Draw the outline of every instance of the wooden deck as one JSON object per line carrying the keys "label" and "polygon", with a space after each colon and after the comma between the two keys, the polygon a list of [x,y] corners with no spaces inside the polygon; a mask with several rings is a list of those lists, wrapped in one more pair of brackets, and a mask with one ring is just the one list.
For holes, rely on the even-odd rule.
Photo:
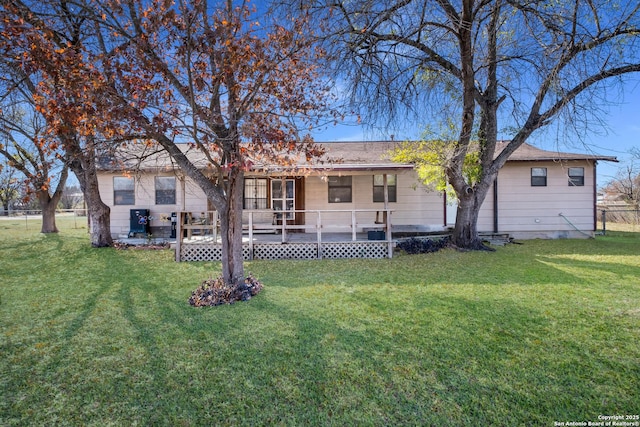
{"label": "wooden deck", "polygon": [[[358,221],[358,218],[367,217],[374,218],[380,210],[338,210],[334,211],[303,211],[307,215],[315,215],[317,220],[311,225],[295,225],[264,221],[264,211],[245,211],[247,217],[244,222],[243,249],[245,260],[262,259],[311,259],[334,258],[392,258],[395,243],[391,237],[390,211],[387,210],[384,223]],[[207,212],[194,221],[189,213],[180,212],[175,235],[183,237],[176,240],[176,261],[209,261],[221,259],[222,251],[215,212]],[[331,224],[323,223],[322,218],[337,213],[351,218],[350,224]],[[253,221],[257,215],[262,215],[263,221]],[[267,211],[269,215],[274,216],[274,211]],[[337,229],[346,231],[333,231]]]}

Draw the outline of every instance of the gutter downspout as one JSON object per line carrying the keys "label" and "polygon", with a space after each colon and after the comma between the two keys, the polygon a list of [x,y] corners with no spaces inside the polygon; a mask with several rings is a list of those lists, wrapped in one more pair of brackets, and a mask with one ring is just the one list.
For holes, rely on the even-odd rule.
{"label": "gutter downspout", "polygon": [[444,191],[443,192],[443,227],[446,231],[447,227],[447,194],[446,190]]}

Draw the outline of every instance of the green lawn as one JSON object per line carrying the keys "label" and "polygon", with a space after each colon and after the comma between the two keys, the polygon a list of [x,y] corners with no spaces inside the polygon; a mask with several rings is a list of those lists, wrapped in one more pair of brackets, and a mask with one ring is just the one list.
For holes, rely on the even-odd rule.
{"label": "green lawn", "polygon": [[246,263],[246,269],[264,282],[265,290],[249,302],[212,308],[193,308],[186,303],[191,291],[205,278],[219,275],[219,263],[174,263],[172,251],[91,249],[86,231],[76,223],[61,221],[59,235],[40,235],[37,226],[26,229],[24,221],[1,221],[0,226],[0,425],[163,425],[172,426],[213,425],[447,425],[552,426],[555,422],[598,421],[598,415],[640,414],[640,235],[611,232],[594,240],[527,241],[520,245],[508,245],[492,253],[461,253],[449,250],[427,255],[400,255],[391,260],[264,261]]}

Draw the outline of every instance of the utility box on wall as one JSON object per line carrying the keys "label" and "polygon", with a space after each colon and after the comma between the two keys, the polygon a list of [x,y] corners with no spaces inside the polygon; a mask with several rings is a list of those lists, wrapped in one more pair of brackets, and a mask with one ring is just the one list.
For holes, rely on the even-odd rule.
{"label": "utility box on wall", "polygon": [[141,234],[146,235],[150,234],[150,228],[149,209],[130,209],[130,226],[129,237],[132,237],[136,234]]}

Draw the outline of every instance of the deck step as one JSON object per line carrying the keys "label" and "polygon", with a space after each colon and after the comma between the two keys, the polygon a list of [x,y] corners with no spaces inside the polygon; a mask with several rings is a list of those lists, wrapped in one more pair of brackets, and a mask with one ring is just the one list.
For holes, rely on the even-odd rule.
{"label": "deck step", "polygon": [[480,233],[480,237],[483,242],[487,242],[491,245],[496,246],[503,246],[507,244],[512,242],[513,239],[506,233],[502,234],[494,233]]}

